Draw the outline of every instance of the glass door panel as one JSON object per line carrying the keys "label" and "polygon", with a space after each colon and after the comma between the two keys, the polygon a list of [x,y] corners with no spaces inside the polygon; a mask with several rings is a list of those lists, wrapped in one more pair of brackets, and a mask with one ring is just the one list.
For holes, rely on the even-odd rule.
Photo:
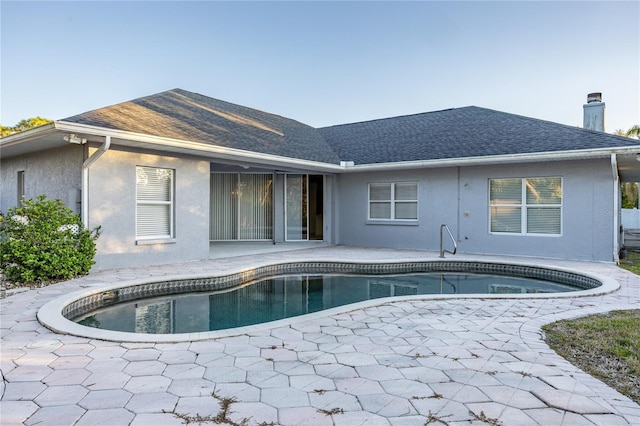
{"label": "glass door panel", "polygon": [[272,175],[262,174],[241,174],[239,185],[239,240],[263,240],[272,238],[273,213],[272,204]]}
{"label": "glass door panel", "polygon": [[248,174],[212,173],[211,178],[210,217],[210,240],[215,241],[244,240],[269,240],[273,238],[273,214],[272,191],[273,176],[269,174]]}
{"label": "glass door panel", "polygon": [[237,189],[238,185],[238,174],[211,173],[210,220],[210,240],[234,240],[238,238],[237,232],[238,228],[237,220],[238,216],[237,208],[238,204],[238,193]]}
{"label": "glass door panel", "polygon": [[285,181],[286,193],[286,241],[293,241],[308,240],[308,235],[307,195],[307,184],[308,182],[307,175],[293,174],[288,174]]}

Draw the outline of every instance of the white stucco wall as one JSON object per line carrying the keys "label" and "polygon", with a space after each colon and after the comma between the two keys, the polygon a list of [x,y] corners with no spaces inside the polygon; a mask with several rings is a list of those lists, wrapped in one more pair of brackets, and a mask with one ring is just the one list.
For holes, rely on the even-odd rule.
{"label": "white stucco wall", "polygon": [[[122,151],[112,148],[90,167],[89,174],[89,228],[102,226],[102,234],[97,243],[98,252],[94,269],[106,269],[127,266],[138,266],[198,260],[209,258],[209,162],[196,160]],[[136,241],[135,230],[136,186],[136,166],[160,167],[174,170],[175,188],[175,240],[170,242],[160,242],[152,244],[142,244]]]}
{"label": "white stucco wall", "polygon": [[[409,171],[359,174],[343,174],[338,177],[337,212],[339,216],[338,244],[364,246],[439,250],[439,230],[441,224],[447,224],[458,241],[458,250],[463,253],[480,253],[607,261],[613,261],[613,183],[610,159],[601,160],[571,161],[474,167],[427,169]],[[489,229],[488,182],[489,178],[536,177],[559,176],[563,178],[563,210],[562,214],[563,232],[561,236],[527,236],[490,234]],[[367,184],[373,182],[413,181],[419,181],[419,202],[418,223],[409,225],[367,223]]]}

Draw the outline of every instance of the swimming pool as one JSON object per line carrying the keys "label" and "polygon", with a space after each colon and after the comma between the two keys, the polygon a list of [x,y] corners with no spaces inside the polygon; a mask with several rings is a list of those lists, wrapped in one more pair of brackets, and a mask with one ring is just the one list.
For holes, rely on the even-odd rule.
{"label": "swimming pool", "polygon": [[[191,341],[226,335],[237,335],[252,330],[278,326],[318,315],[324,316],[406,298],[505,298],[572,297],[607,293],[616,289],[617,282],[572,270],[554,269],[524,264],[443,260],[437,261],[380,263],[328,262],[296,262],[262,266],[222,276],[177,278],[169,281],[140,281],[76,292],[47,303],[38,311],[38,318],[42,324],[57,332],[107,340],[140,342]],[[250,298],[283,299],[269,310],[282,312],[286,310],[295,316],[277,314],[274,318],[256,314],[258,307],[248,313],[233,310],[238,306],[245,305]],[[126,328],[102,329],[94,328],[96,320],[106,325],[107,319],[98,317],[106,308],[121,303],[124,310],[129,310],[129,317],[120,321],[130,323]],[[357,290],[347,290],[348,284],[328,283],[332,296],[322,293],[323,304],[319,302],[317,293],[310,291],[319,286],[320,274],[322,282],[332,276],[359,275],[364,284]],[[365,293],[375,296],[356,300],[353,293]],[[324,298],[339,300],[337,305],[324,305]],[[520,285],[521,279],[534,280],[532,285]],[[189,298],[201,299],[201,305],[196,307]],[[470,287],[484,287],[483,292],[471,291]],[[195,328],[185,328],[189,322],[200,324]],[[294,298],[285,301],[282,295],[286,293]],[[88,326],[76,323],[73,319],[83,320]],[[196,308],[205,316],[194,316]],[[247,293],[252,286],[254,295]],[[118,318],[119,313],[107,314]],[[273,281],[277,275],[282,281]]]}
{"label": "swimming pool", "polygon": [[519,294],[554,293],[583,290],[579,287],[537,279],[477,274],[447,273],[422,273],[418,274],[383,275],[294,275],[278,276],[239,286],[227,291],[204,292],[147,298],[113,304],[71,319],[78,324],[101,329],[128,332],[158,334],[199,332],[221,330],[264,323],[321,311],[368,300],[399,296],[458,294]]}

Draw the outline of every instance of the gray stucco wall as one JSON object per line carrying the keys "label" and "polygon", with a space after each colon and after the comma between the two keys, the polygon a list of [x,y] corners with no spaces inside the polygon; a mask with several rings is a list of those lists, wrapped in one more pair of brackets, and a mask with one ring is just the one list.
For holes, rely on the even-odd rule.
{"label": "gray stucco wall", "polygon": [[[455,167],[369,173],[349,173],[325,177],[324,240],[332,243],[362,246],[439,250],[439,225],[446,223],[456,238],[461,252],[613,261],[614,241],[613,183],[610,159],[467,167]],[[114,147],[89,168],[89,227],[102,226],[94,269],[160,264],[206,259],[209,255],[209,183],[211,168],[209,161],[127,152]],[[489,178],[535,177],[558,176],[563,177],[563,233],[559,236],[527,236],[490,234],[489,229],[488,182]],[[28,199],[44,193],[49,198],[59,198],[78,213],[80,205],[76,203],[82,183],[83,147],[74,146],[2,160],[0,167],[2,190],[0,194],[0,210],[5,211],[17,202],[17,172],[23,170],[25,174],[25,194]],[[175,239],[170,242],[138,244],[135,237],[135,197],[136,165],[175,169]],[[417,223],[405,224],[367,222],[367,184],[373,182],[395,182],[416,180],[419,185],[419,210]],[[276,173],[274,185],[275,217],[275,240],[281,243],[284,239],[284,176]]]}
{"label": "gray stucco wall", "polygon": [[[609,158],[600,160],[575,161],[416,170],[410,171],[339,175],[338,180],[337,208],[339,219],[338,243],[362,246],[439,250],[439,230],[441,224],[447,224],[458,242],[458,250],[463,253],[481,253],[607,261],[613,261],[613,179]],[[536,177],[559,176],[563,178],[563,210],[562,215],[563,233],[559,236],[496,235],[489,232],[488,184],[489,178]],[[408,225],[367,223],[367,184],[373,182],[417,181],[419,185],[419,210],[417,223]]]}
{"label": "gray stucco wall", "polygon": [[50,199],[59,199],[75,212],[80,213],[79,199],[82,181],[83,146],[73,145],[62,148],[49,150],[11,158],[2,158],[0,165],[0,178],[2,182],[2,189],[0,193],[0,211],[6,212],[9,207],[16,207],[18,198],[17,189],[17,176],[19,171],[24,171],[24,186],[26,199],[33,199],[40,195],[45,195]]}
{"label": "gray stucco wall", "polygon": [[[97,243],[98,252],[94,269],[106,269],[118,267],[159,264],[206,259],[209,254],[209,188],[210,166],[208,161],[170,157],[121,151],[112,148],[90,167],[89,174],[89,227],[102,226],[102,234]],[[148,244],[136,243],[135,228],[136,185],[136,166],[161,167],[175,170],[175,240]]]}

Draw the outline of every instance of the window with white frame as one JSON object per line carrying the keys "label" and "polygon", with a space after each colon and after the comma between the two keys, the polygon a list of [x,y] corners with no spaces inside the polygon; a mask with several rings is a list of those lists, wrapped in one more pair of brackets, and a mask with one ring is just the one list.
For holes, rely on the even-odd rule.
{"label": "window with white frame", "polygon": [[174,170],[170,169],[139,166],[136,169],[136,239],[165,239],[174,237],[173,215],[174,209]]}
{"label": "window with white frame", "polygon": [[418,186],[417,182],[399,182],[395,183],[369,183],[369,205],[368,220],[417,220],[418,210]]}
{"label": "window with white frame", "polygon": [[497,233],[552,235],[560,235],[562,231],[562,177],[535,177],[533,178],[515,178],[489,179],[490,232]]}

